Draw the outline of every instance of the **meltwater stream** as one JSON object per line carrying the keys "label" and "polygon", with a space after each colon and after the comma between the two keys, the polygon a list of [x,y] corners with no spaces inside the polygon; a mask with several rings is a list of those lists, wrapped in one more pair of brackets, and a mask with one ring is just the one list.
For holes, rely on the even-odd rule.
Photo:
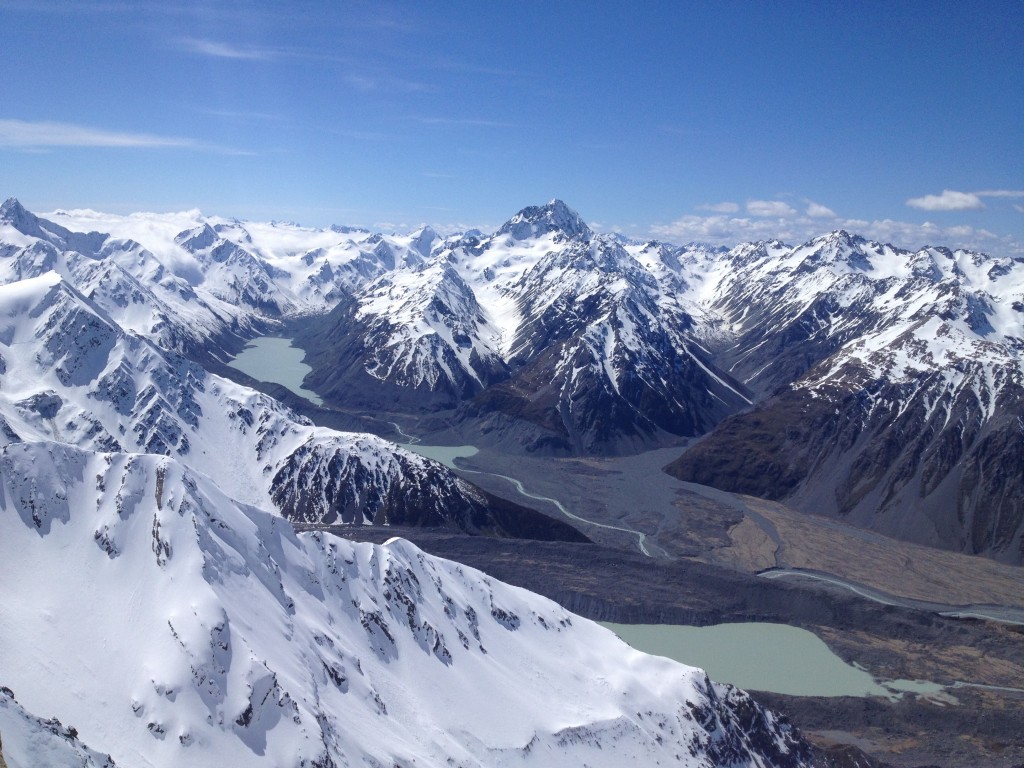
{"label": "meltwater stream", "polygon": [[[292,345],[292,339],[268,336],[253,339],[228,365],[262,381],[280,384],[317,405],[324,405],[316,393],[303,387],[303,379],[313,369],[303,362],[305,351]],[[471,457],[479,451],[473,446],[434,446],[422,444],[419,439],[404,432],[397,423],[392,423],[399,434],[407,440],[402,447],[439,462],[454,470],[469,474],[484,474],[499,478],[512,484],[520,495],[528,499],[547,502],[556,507],[564,516],[578,522],[608,530],[619,531],[636,537],[640,552],[649,557],[653,556],[647,547],[646,534],[631,529],[592,521],[570,512],[559,500],[528,491],[518,479],[504,475],[455,467],[454,459]]]}
{"label": "meltwater stream", "polygon": [[418,438],[408,435],[396,422],[390,422],[399,434],[408,440],[402,447],[439,462],[452,469],[463,473],[485,475],[502,479],[512,484],[520,495],[528,499],[547,502],[556,507],[565,517],[594,527],[626,533],[637,537],[637,543],[640,550],[645,556],[653,557],[646,544],[646,534],[632,529],[600,523],[582,517],[570,511],[557,499],[537,494],[527,490],[520,480],[506,475],[478,470],[472,470],[456,466],[453,461],[458,458],[468,458],[478,453],[478,449],[471,445],[453,447],[424,445],[420,443]]}
{"label": "meltwater stream", "polygon": [[[687,664],[703,667],[714,679],[748,688],[801,696],[882,696],[892,698],[911,692],[945,703],[956,702],[946,691],[972,684],[954,683],[948,686],[922,681],[875,681],[867,671],[845,663],[811,632],[784,625],[757,623],[693,627],[674,625],[606,625],[639,650],[673,658]],[[322,402],[316,394],[302,386],[304,377],[312,369],[303,362],[304,352],[287,338],[262,337],[253,340],[229,365],[259,380],[280,384],[320,406]],[[518,479],[500,474],[470,470],[454,466],[455,459],[473,457],[479,450],[473,446],[441,446],[425,445],[393,423],[396,430],[406,441],[402,446],[463,473],[487,474],[511,483],[522,497],[553,504],[564,516],[582,523],[636,536],[639,549],[650,558],[645,534],[631,529],[591,521],[570,512],[559,500],[528,491]]]}

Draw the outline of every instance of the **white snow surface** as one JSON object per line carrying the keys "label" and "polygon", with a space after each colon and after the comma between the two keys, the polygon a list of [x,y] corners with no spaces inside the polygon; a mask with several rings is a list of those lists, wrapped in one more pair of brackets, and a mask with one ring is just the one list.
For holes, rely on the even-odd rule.
{"label": "white snow surface", "polygon": [[[437,387],[440,380],[480,382],[484,367],[509,363],[531,334],[531,325],[544,310],[581,304],[600,291],[646,309],[644,323],[666,328],[679,355],[692,354],[693,345],[723,347],[766,319],[756,308],[772,307],[772,323],[797,322],[822,296],[833,295],[840,306],[858,307],[820,328],[820,335],[855,339],[860,360],[893,340],[881,330],[917,328],[922,316],[942,316],[948,323],[943,332],[952,355],[967,359],[998,346],[1000,362],[1017,359],[1024,344],[1024,266],[1015,260],[932,247],[911,252],[837,231],[795,247],[776,241],[740,245],[728,251],[695,244],[634,243],[592,233],[573,210],[558,200],[523,210],[492,235],[442,238],[426,228],[407,235],[385,235],[343,228],[318,229],[283,223],[244,222],[192,212],[115,216],[87,210],[55,211],[39,219],[5,204],[6,216],[0,216],[0,281],[9,282],[55,269],[124,325],[174,350],[240,323],[243,329],[281,314],[327,312],[344,294],[354,294],[377,349],[365,365],[371,375],[407,386]],[[592,369],[616,389],[621,369],[612,360],[647,356],[644,336],[624,333],[637,319],[603,330],[608,310],[590,319],[587,347]],[[914,358],[918,368],[945,368],[949,355]],[[876,357],[871,375],[901,376]],[[575,347],[565,350],[560,367],[574,366]],[[198,246],[183,245],[189,233],[204,233]],[[590,258],[580,258],[580,244],[589,244]],[[617,285],[625,277],[631,292],[627,297]],[[436,298],[448,309],[438,315]]]}
{"label": "white snow surface", "polygon": [[[471,496],[473,489],[434,463],[372,436],[318,429],[270,398],[211,374],[173,351],[287,312],[325,311],[344,292],[362,293],[366,306],[399,319],[407,338],[435,336],[454,354],[445,363],[472,367],[474,352],[503,353],[517,328],[521,298],[500,293],[589,231],[563,204],[518,219],[489,274],[454,259],[437,261],[446,248],[429,229],[398,237],[211,218],[194,211],[116,217],[89,211],[58,211],[41,220],[10,200],[0,208],[0,639],[0,732],[9,765],[79,765],[164,766],[445,766],[682,764],[767,766],[797,748],[789,729],[733,688],[711,684],[702,671],[633,651],[608,632],[544,599],[426,554],[401,539],[382,546],[356,544],[322,533],[299,534],[274,511],[273,480],[297,455],[312,463],[342,459],[357,502],[421,471]],[[588,339],[597,354],[613,355],[659,314],[635,286],[675,285],[671,276],[645,277],[621,248],[599,244],[574,255],[601,260],[617,276],[604,293],[606,314]],[[503,282],[490,293],[506,303],[484,306],[473,287],[499,273]],[[598,282],[561,265],[565,282],[599,292]],[[416,274],[429,277],[430,301],[415,301]]]}
{"label": "white snow surface", "polygon": [[[427,555],[402,539],[381,546],[354,543],[321,533],[296,534],[287,522],[230,498],[211,481],[170,457],[85,451],[57,443],[36,442],[0,448],[0,555],[6,588],[0,606],[0,677],[27,713],[43,712],[75,727],[82,741],[122,766],[533,765],[713,765],[710,755],[726,737],[745,750],[739,765],[766,766],[738,727],[731,706],[747,701],[744,694],[709,683],[702,671],[633,651],[603,627],[570,614],[546,599],[490,579],[478,571]],[[765,714],[774,741],[785,754],[787,730]],[[0,705],[0,724],[12,716]]]}
{"label": "white snow surface", "polygon": [[[164,214],[138,213],[125,216],[112,215],[86,210],[59,211],[43,214],[46,218],[75,231],[102,231],[118,239],[135,241],[164,261],[175,273],[189,276],[200,284],[205,283],[209,270],[197,255],[179,242],[184,234],[209,228],[212,237],[205,251],[226,243],[235,246],[270,272],[273,291],[280,294],[284,309],[291,313],[325,311],[337,300],[339,288],[351,289],[397,266],[420,263],[438,236],[427,227],[406,235],[383,235],[350,228],[313,228],[279,222],[247,222],[215,216],[205,216],[198,210]],[[221,278],[221,283],[240,277],[236,274]]]}
{"label": "white snow surface", "polygon": [[101,754],[91,749],[77,738],[76,732],[63,725],[56,718],[41,718],[26,711],[17,700],[9,688],[0,687],[0,736],[2,740],[2,755],[7,768],[35,768],[40,765],[49,768],[114,768],[114,764],[108,755]]}
{"label": "white snow surface", "polygon": [[[234,498],[270,510],[276,509],[272,496],[273,482],[300,450],[307,461],[341,459],[346,468],[335,478],[340,486],[349,485],[352,497],[365,497],[368,486],[383,494],[412,474],[434,473],[438,483],[447,482],[457,494],[473,495],[471,487],[436,463],[374,436],[318,428],[269,397],[215,375],[118,327],[110,317],[53,272],[0,287],[0,423],[22,440],[55,440],[88,449],[171,454],[196,471],[216,479],[221,488]],[[0,444],[12,439],[0,429]],[[287,479],[289,483],[302,483],[302,475]]]}

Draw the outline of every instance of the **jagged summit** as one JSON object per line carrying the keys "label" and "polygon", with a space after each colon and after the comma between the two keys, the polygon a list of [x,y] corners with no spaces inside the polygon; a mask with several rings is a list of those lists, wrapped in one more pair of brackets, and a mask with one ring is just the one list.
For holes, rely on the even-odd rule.
{"label": "jagged summit", "polygon": [[71,231],[55,223],[39,217],[27,210],[16,197],[11,197],[0,206],[0,224],[7,224],[23,235],[41,240],[60,249],[76,251],[87,254],[93,254],[100,249],[109,236],[98,232],[81,233]]}
{"label": "jagged summit", "polygon": [[428,225],[424,224],[410,234],[410,245],[421,255],[425,258],[429,258],[435,242],[439,240],[440,238],[436,231]]}
{"label": "jagged summit", "polygon": [[552,232],[560,233],[571,240],[577,238],[589,240],[594,234],[577,212],[560,200],[554,199],[543,206],[531,206],[523,209],[510,219],[498,230],[498,234],[507,234],[516,240],[523,240]]}
{"label": "jagged summit", "polygon": [[[48,241],[53,240],[53,233],[42,228],[42,220],[25,208],[16,197],[11,197],[0,206],[0,223],[7,224],[22,234]],[[51,224],[51,228],[57,227],[58,234],[67,235],[68,231]]]}
{"label": "jagged summit", "polygon": [[29,213],[16,197],[9,197],[0,207],[0,220],[11,221],[15,218]]}
{"label": "jagged summit", "polygon": [[215,244],[220,238],[216,231],[211,227],[209,223],[204,223],[198,227],[181,232],[175,238],[175,242],[188,250],[194,251],[208,248]]}

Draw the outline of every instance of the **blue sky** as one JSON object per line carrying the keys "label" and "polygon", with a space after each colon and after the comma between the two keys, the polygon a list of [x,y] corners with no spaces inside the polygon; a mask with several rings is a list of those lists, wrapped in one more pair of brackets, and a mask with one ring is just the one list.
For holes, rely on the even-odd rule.
{"label": "blue sky", "polygon": [[0,82],[0,196],[16,196],[32,210],[84,207],[113,212],[201,209],[207,214],[400,229],[428,222],[443,229],[495,227],[523,206],[562,198],[600,229],[679,242],[700,239],[724,244],[770,236],[795,241],[840,227],[904,245],[967,245],[1004,255],[1024,253],[1024,2],[677,2],[632,4],[435,2],[163,2],[0,0],[0,41],[7,66]]}

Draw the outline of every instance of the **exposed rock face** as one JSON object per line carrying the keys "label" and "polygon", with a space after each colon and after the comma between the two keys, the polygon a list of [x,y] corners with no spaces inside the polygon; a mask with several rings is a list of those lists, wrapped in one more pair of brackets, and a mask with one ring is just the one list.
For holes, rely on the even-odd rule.
{"label": "exposed rock face", "polygon": [[[4,682],[31,693],[77,731],[54,725],[47,740],[79,758],[78,763],[46,762],[53,765],[111,766],[76,740],[78,736],[122,764],[181,765],[289,765],[310,768],[350,764],[447,766],[619,766],[636,761],[664,764],[810,766],[810,749],[787,723],[734,688],[711,683],[703,671],[633,651],[605,629],[525,590],[507,586],[471,568],[429,556],[405,540],[361,545],[320,532],[296,534],[287,522],[226,497],[213,482],[169,457],[93,453],[50,442],[0,448],[0,556],[7,577],[20,587],[3,601],[0,648],[23,663],[3,667]],[[0,689],[0,723],[8,750],[12,710],[10,698]],[[17,709],[14,733],[39,731],[40,722]]]}
{"label": "exposed rock face", "polygon": [[119,328],[107,314],[53,272],[38,278],[0,287],[0,347],[7,362],[0,376],[0,444],[46,440],[107,452],[129,451],[175,457],[213,478],[236,497],[303,522],[344,521],[359,524],[371,521],[449,527],[468,532],[574,540],[583,538],[572,526],[484,494],[442,466],[376,437],[317,428],[272,399],[207,373],[202,367]]}
{"label": "exposed rock face", "polygon": [[[426,228],[406,236],[386,236],[342,228],[315,230],[182,215],[151,228],[123,218],[98,216],[80,223],[111,228],[111,232],[75,232],[71,213],[47,222],[10,200],[0,208],[0,284],[57,273],[108,320],[194,361],[221,362],[248,337],[294,313],[319,316],[305,325],[300,339],[315,370],[306,382],[337,403],[360,410],[430,414],[470,442],[544,454],[622,454],[702,436],[699,446],[676,467],[680,476],[781,499],[808,511],[837,515],[888,534],[1022,563],[1022,497],[1017,447],[1023,422],[1024,262],[928,246],[912,253],[839,230],[794,247],[774,240],[726,249],[636,242],[594,232],[563,202],[525,208],[490,236],[474,232],[442,239]],[[153,397],[148,397],[149,415],[133,440],[88,408],[69,420],[76,403],[65,402],[52,420],[28,406],[0,415],[0,440],[25,439],[25,419],[49,434],[111,450],[136,444],[184,455],[194,441]],[[106,370],[97,397],[128,413],[145,393],[115,370]],[[66,386],[90,375],[75,351],[56,338],[46,352]],[[98,351],[113,342],[85,313],[80,318]],[[11,358],[0,349],[0,371]]]}
{"label": "exposed rock face", "polygon": [[1012,563],[1024,562],[1024,486],[1018,446],[1024,433],[1024,379],[1019,358],[1023,326],[1007,291],[1019,277],[1021,264],[970,253],[930,249],[911,254],[838,233],[793,250],[764,248],[740,253],[748,276],[737,296],[718,300],[738,326],[737,345],[727,353],[734,370],[749,372],[751,388],[769,393],[751,410],[726,420],[668,469],[680,478],[788,502],[811,512],[841,516],[857,525],[921,543],[990,556]]}
{"label": "exposed rock face", "polygon": [[271,498],[284,516],[295,522],[394,525],[454,528],[468,533],[535,538],[543,540],[586,541],[586,537],[570,525],[490,495],[452,474],[442,466],[406,451],[382,449],[383,442],[368,436],[350,436],[357,450],[342,442],[335,450],[323,439],[311,439],[288,455],[271,481]]}

